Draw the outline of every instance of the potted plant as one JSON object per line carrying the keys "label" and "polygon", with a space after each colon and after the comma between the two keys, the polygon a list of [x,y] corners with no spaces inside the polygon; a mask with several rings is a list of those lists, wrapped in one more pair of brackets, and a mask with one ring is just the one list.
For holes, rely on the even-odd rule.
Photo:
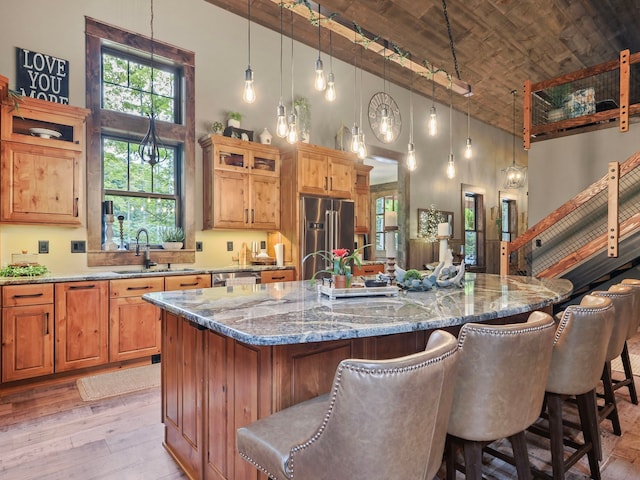
{"label": "potted plant", "polygon": [[233,111],[228,113],[228,117],[227,124],[229,127],[240,128],[240,123],[242,118],[242,114]]}
{"label": "potted plant", "polygon": [[315,283],[316,276],[321,273],[326,273],[331,275],[332,283],[335,288],[349,288],[351,285],[351,265],[355,263],[359,267],[363,266],[360,259],[363,249],[371,245],[366,245],[355,250],[350,255],[348,249],[335,249],[331,251],[325,250],[319,250],[306,255],[302,260],[302,264],[307,259],[312,257],[319,256],[324,259],[327,265],[331,265],[331,267],[315,272],[311,278],[311,285]]}
{"label": "potted plant", "polygon": [[171,250],[178,250],[182,248],[185,236],[184,231],[181,227],[166,227],[161,230],[162,245],[164,249]]}

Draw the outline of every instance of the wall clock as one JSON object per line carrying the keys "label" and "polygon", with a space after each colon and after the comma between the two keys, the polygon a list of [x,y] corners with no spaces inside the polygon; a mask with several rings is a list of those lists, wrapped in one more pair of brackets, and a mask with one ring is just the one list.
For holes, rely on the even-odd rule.
{"label": "wall clock", "polygon": [[[398,137],[401,130],[402,122],[400,112],[396,102],[389,94],[382,92],[377,92],[370,98],[368,113],[370,126],[374,134],[378,140],[384,143],[393,143]],[[392,134],[390,139],[380,133],[380,121],[384,104],[388,109],[389,116],[391,123],[391,130]]]}

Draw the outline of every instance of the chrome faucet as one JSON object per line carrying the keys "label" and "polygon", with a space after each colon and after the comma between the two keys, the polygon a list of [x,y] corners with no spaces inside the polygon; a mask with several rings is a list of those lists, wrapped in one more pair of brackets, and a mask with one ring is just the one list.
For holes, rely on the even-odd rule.
{"label": "chrome faucet", "polygon": [[147,269],[158,264],[155,262],[151,261],[150,257],[150,253],[149,234],[146,228],[140,228],[136,234],[136,247],[135,251],[136,251],[135,255],[140,257],[140,246],[139,241],[141,233],[144,233],[146,236],[146,240],[144,260],[144,269]]}

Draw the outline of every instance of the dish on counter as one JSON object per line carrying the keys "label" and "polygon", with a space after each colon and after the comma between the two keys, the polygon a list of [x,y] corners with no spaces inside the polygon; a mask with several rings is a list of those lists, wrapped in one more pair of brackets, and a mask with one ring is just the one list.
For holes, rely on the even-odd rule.
{"label": "dish on counter", "polygon": [[61,133],[55,130],[40,128],[30,128],[29,131],[32,135],[47,139],[52,138],[57,138],[61,137]]}

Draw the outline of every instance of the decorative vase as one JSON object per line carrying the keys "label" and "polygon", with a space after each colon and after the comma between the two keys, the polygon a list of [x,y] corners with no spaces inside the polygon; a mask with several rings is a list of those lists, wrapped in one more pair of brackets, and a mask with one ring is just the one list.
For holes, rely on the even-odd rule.
{"label": "decorative vase", "polygon": [[168,250],[178,250],[182,249],[183,245],[183,242],[163,242],[162,247],[163,245],[163,249]]}
{"label": "decorative vase", "polygon": [[227,120],[227,126],[240,129],[240,121],[235,119],[231,119],[231,118]]}
{"label": "decorative vase", "polygon": [[345,275],[332,275],[333,287],[336,288],[348,288],[347,283],[347,276]]}

